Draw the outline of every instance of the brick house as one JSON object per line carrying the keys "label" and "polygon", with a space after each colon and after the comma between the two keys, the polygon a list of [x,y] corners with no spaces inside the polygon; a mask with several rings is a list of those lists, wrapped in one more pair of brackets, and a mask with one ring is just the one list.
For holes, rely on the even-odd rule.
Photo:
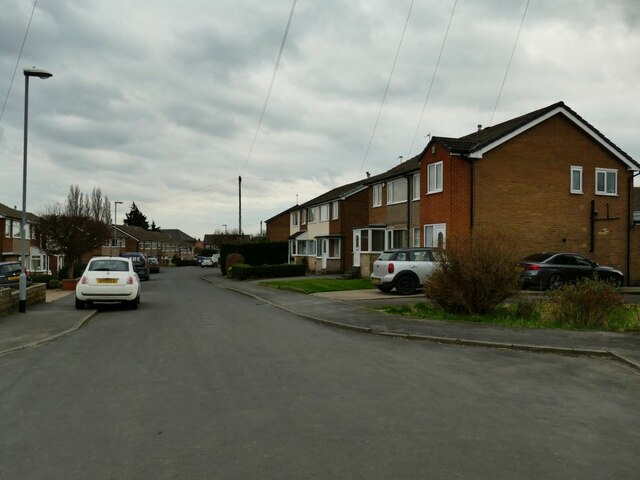
{"label": "brick house", "polygon": [[299,209],[299,205],[296,205],[281,212],[265,221],[266,227],[266,237],[268,241],[276,242],[279,241],[288,241],[290,234],[290,212]]}
{"label": "brick house", "polygon": [[640,280],[640,234],[633,227],[633,179],[640,169],[639,164],[564,103],[560,102],[544,108],[459,138],[433,137],[421,155],[420,177],[421,181],[420,221],[425,246],[434,246],[455,234],[467,235],[473,228],[488,225],[510,231],[517,237],[519,253],[523,255],[540,251],[570,251],[583,254],[600,263],[613,266],[623,271],[631,284]]}
{"label": "brick house", "polygon": [[353,245],[352,266],[360,268],[362,277],[367,277],[371,272],[373,263],[381,252],[386,249],[421,245],[420,208],[420,154],[381,174],[369,178],[364,182],[368,187],[368,205],[366,215],[362,216],[353,226]]}
{"label": "brick house", "polygon": [[289,212],[288,216],[289,222],[289,257],[293,263],[306,263],[310,271],[321,273],[341,273],[351,268],[352,264],[353,240],[352,231],[355,226],[361,224],[362,218],[366,218],[368,206],[368,189],[363,179],[333,189],[299,206],[293,207],[272,218],[267,224],[267,233],[273,221],[283,222],[282,218],[286,217],[285,212]]}

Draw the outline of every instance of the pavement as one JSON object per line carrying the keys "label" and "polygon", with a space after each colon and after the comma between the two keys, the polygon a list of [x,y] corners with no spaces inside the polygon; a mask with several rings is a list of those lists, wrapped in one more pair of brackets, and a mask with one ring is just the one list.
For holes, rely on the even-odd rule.
{"label": "pavement", "polygon": [[[322,324],[358,332],[418,341],[429,341],[449,344],[493,348],[502,348],[544,353],[580,356],[595,356],[611,359],[640,373],[640,332],[571,331],[550,329],[513,328],[497,325],[408,318],[373,310],[370,306],[404,303],[417,303],[425,298],[420,294],[405,297],[381,292],[376,289],[326,293],[310,295],[262,286],[258,281],[235,281],[214,273],[201,278],[218,287],[253,297],[260,302]],[[76,310],[72,291],[47,290],[47,303],[28,307],[26,313],[16,313],[0,318],[0,356],[41,345],[76,331],[97,314],[97,310]]]}

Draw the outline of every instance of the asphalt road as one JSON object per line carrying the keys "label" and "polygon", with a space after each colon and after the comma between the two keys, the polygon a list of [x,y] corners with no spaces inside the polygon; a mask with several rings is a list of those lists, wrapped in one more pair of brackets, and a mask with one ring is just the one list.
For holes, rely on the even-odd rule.
{"label": "asphalt road", "polygon": [[640,471],[640,377],[636,372],[606,360],[421,343],[366,335],[318,325],[200,280],[203,271],[194,267],[162,271],[143,284],[142,304],[136,312],[112,307],[104,309],[83,329],[51,344],[0,358],[0,479],[351,479],[637,479]]}

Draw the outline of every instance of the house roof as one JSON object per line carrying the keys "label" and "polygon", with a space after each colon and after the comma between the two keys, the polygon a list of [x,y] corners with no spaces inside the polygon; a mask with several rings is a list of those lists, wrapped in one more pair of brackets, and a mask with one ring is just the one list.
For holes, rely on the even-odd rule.
{"label": "house roof", "polygon": [[420,170],[420,161],[424,153],[421,153],[403,162],[387,171],[369,178],[365,180],[366,185],[380,182],[385,180],[403,176],[411,172]]}
{"label": "house roof", "polygon": [[116,229],[122,233],[129,236],[137,241],[159,241],[166,242],[175,241],[172,237],[160,231],[156,231],[146,230],[144,228],[136,226],[120,225],[116,225]]}
{"label": "house roof", "polygon": [[265,223],[267,223],[271,222],[280,217],[291,212],[292,211],[297,209],[301,207],[297,204],[273,216],[265,221]]}
{"label": "house roof", "polygon": [[481,158],[484,153],[494,148],[551,117],[559,114],[563,115],[617,157],[632,170],[640,169],[640,164],[606,137],[599,131],[574,111],[562,102],[558,102],[546,107],[503,122],[494,126],[488,127],[458,138],[434,136],[430,143],[438,142],[449,148],[450,152],[466,155],[472,158]]}
{"label": "house roof", "polygon": [[184,232],[178,229],[160,229],[160,232],[169,236],[175,240],[184,242],[189,243],[197,242],[197,240]]}
{"label": "house roof", "polygon": [[361,180],[337,187],[306,202],[298,207],[303,208],[346,198],[365,189],[366,187],[365,183],[367,179],[361,179]]}
{"label": "house roof", "polygon": [[[0,203],[0,219],[1,217],[20,220],[22,217],[22,210],[15,209],[8,206],[4,204]],[[37,221],[39,217],[34,214],[27,212],[27,219],[29,222],[33,222]]]}

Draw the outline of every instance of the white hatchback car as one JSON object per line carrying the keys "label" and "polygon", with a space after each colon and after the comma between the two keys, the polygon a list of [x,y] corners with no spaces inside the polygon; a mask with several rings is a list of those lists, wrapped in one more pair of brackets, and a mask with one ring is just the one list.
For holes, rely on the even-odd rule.
{"label": "white hatchback car", "polygon": [[89,262],[80,280],[76,286],[76,309],[82,309],[88,304],[95,302],[121,302],[128,305],[132,309],[136,309],[140,301],[140,281],[130,258],[122,257],[94,257]]}

